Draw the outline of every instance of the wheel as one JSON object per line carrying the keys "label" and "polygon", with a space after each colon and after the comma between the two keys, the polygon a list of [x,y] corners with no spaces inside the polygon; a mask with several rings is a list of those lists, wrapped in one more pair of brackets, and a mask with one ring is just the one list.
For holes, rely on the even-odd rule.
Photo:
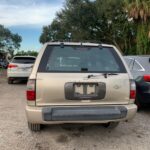
{"label": "wheel", "polygon": [[119,122],[110,122],[102,125],[106,128],[111,129],[112,129],[116,128],[119,124]]}
{"label": "wheel", "polygon": [[13,84],[13,80],[10,78],[8,78],[8,84]]}
{"label": "wheel", "polygon": [[36,131],[34,132],[39,131],[40,131],[41,127],[41,125],[39,124],[33,124],[28,122],[28,128],[32,131]]}

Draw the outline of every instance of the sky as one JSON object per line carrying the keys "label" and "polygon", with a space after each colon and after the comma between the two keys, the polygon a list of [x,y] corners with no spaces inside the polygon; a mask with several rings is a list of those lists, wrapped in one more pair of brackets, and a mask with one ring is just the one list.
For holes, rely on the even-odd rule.
{"label": "sky", "polygon": [[60,11],[64,4],[64,0],[0,0],[0,24],[1,24],[10,29],[13,33],[17,33],[22,36],[22,41],[21,45],[20,50],[34,50],[38,51],[41,47],[42,46],[39,42],[39,38],[41,34],[42,30],[42,26],[49,25],[55,17],[57,11]]}

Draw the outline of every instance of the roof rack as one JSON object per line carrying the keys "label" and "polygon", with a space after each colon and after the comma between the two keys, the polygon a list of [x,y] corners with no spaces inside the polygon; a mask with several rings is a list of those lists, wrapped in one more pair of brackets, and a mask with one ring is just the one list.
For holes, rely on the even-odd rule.
{"label": "roof rack", "polygon": [[67,42],[73,42],[86,43],[97,43],[102,44],[102,42],[101,41],[93,40],[65,40],[59,39],[61,40],[57,39],[59,40],[53,40],[48,42],[61,42],[59,43]]}

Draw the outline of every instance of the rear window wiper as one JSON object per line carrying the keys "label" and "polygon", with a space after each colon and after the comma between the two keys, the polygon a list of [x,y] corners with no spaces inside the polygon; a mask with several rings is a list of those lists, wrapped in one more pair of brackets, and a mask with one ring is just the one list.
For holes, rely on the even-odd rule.
{"label": "rear window wiper", "polygon": [[23,62],[23,64],[32,64],[34,62]]}
{"label": "rear window wiper", "polygon": [[94,77],[100,76],[104,76],[106,79],[108,76],[119,75],[116,73],[105,73],[101,74],[95,75],[92,74],[87,76],[88,79]]}
{"label": "rear window wiper", "polygon": [[88,70],[88,68],[81,68],[81,72],[87,72]]}

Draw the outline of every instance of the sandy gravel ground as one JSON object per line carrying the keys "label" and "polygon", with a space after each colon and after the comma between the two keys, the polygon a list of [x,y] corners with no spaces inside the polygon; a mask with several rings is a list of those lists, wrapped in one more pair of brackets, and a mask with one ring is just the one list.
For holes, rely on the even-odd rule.
{"label": "sandy gravel ground", "polygon": [[30,132],[27,127],[26,118],[24,109],[25,105],[25,93],[26,85],[25,83],[21,83],[10,85],[8,85],[5,77],[0,76],[0,150],[68,150],[128,150],[150,150],[150,113],[149,109],[143,110],[138,112],[134,120],[130,122],[125,122],[121,123],[115,130],[109,130],[99,125],[92,125],[68,127],[61,125],[45,126],[41,132],[35,133]]}

